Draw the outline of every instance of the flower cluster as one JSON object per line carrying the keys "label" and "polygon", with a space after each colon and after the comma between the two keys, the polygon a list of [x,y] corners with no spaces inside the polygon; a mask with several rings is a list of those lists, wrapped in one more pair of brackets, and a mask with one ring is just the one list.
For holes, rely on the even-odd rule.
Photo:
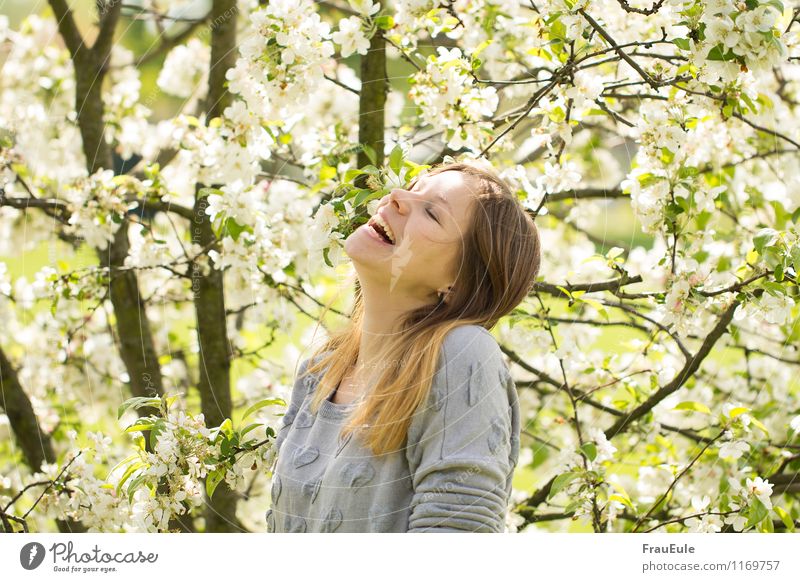
{"label": "flower cluster", "polygon": [[210,59],[210,48],[200,40],[192,37],[185,45],[178,45],[169,52],[157,80],[158,87],[168,94],[183,98],[187,98],[200,88],[204,88],[207,78]]}
{"label": "flower cluster", "polygon": [[116,45],[112,49],[111,61],[112,65],[108,74],[110,90],[103,94],[104,107],[105,139],[116,147],[121,157],[125,159],[131,158],[133,154],[142,151],[150,130],[148,119],[151,110],[140,102],[141,83],[139,70],[134,64],[133,52]]}
{"label": "flower cluster", "polygon": [[331,36],[331,25],[322,21],[311,0],[275,0],[250,14],[252,33],[244,38],[239,46],[240,56],[234,68],[227,72],[230,90],[242,96],[250,109],[258,116],[267,119],[275,119],[299,112],[306,105],[318,86],[325,82],[321,65],[334,54],[335,48]]}
{"label": "flower cluster", "polygon": [[88,244],[101,250],[105,249],[114,239],[114,235],[118,231],[127,211],[136,205],[127,201],[127,193],[136,191],[139,182],[134,178],[127,176],[114,176],[113,170],[101,169],[86,178],[78,180],[63,190],[71,213],[67,232],[83,237]]}
{"label": "flower cluster", "polygon": [[[675,43],[678,47],[687,49],[693,62],[700,68],[698,79],[711,85],[720,84],[724,85],[735,81],[742,71],[753,70],[769,70],[786,55],[786,47],[781,37],[782,33],[779,22],[782,10],[775,1],[748,1],[732,2],[728,0],[706,0],[695,4],[683,12],[695,23],[696,39],[692,35]],[[702,7],[702,15],[697,16],[697,7]]]}
{"label": "flower cluster", "polygon": [[493,133],[491,122],[483,121],[484,117],[493,115],[498,105],[498,96],[494,87],[476,85],[471,74],[471,64],[463,55],[459,48],[448,49],[444,47],[437,47],[437,54],[428,57],[425,69],[415,74],[411,81],[413,85],[408,95],[421,109],[423,119],[432,126],[445,132],[448,147],[455,149],[465,146],[475,149],[488,140]]}

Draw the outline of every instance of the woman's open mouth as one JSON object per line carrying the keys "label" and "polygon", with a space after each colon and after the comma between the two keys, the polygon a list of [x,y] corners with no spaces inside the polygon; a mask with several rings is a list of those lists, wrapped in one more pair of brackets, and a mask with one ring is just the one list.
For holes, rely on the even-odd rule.
{"label": "woman's open mouth", "polygon": [[365,226],[370,236],[382,243],[389,246],[393,246],[394,243],[387,231],[381,223],[373,217],[368,222]]}

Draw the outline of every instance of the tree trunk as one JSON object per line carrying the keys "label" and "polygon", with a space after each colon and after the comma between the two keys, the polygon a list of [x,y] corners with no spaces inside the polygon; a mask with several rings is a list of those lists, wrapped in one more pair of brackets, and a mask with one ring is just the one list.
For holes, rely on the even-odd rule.
{"label": "tree trunk", "polygon": [[[231,350],[228,338],[224,296],[223,271],[212,268],[206,276],[195,262],[192,271],[192,288],[196,314],[199,349],[199,388],[202,410],[207,426],[218,426],[226,419],[232,417],[232,401],[230,387]],[[227,71],[235,65],[238,52],[236,48],[236,17],[238,11],[235,0],[214,0],[211,13],[211,56],[208,91],[206,101],[206,121],[221,116],[232,99],[224,84]],[[206,499],[205,532],[227,532],[242,531],[242,527],[235,514],[239,496],[223,481],[217,486],[212,499]],[[202,184],[197,184],[192,229],[192,242],[219,251],[218,241],[212,229],[210,218],[205,212],[208,204],[207,197],[199,197]]]}
{"label": "tree trunk", "polygon": [[[16,371],[0,347],[0,394],[2,406],[8,418],[11,429],[26,461],[33,472],[39,472],[43,462],[56,463],[57,459],[49,435],[42,431],[34,412],[31,402],[21,386]],[[80,522],[69,519],[65,521],[56,519],[59,532],[83,533],[87,531],[85,526]]]}
{"label": "tree trunk", "polygon": [[[368,52],[361,60],[361,84],[359,104],[359,144],[370,146],[376,152],[376,166],[383,165],[384,153],[385,107],[388,84],[386,69],[385,39],[383,35],[383,31],[379,29],[371,39]],[[358,166],[362,167],[372,163],[364,151],[359,151],[357,162]]]}

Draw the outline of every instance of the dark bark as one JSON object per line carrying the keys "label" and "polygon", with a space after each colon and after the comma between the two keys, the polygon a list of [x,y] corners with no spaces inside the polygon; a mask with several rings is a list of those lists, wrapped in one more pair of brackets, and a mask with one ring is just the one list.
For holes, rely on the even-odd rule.
{"label": "dark bark", "polygon": [[[111,49],[122,3],[112,1],[98,4],[100,11],[100,28],[94,47],[88,48],[77,29],[70,8],[61,0],[51,0],[50,4],[59,23],[59,30],[72,56],[76,82],[76,111],[88,173],[93,173],[103,168],[114,169],[112,155],[104,135],[104,105],[102,99],[102,85],[108,68]],[[132,396],[160,396],[164,394],[163,381],[153,340],[135,272],[131,270],[120,270],[129,251],[128,222],[126,217],[106,250],[96,249],[100,264],[110,270],[109,297],[113,305],[121,357],[128,373]],[[155,413],[151,408],[139,408],[139,416]],[[172,520],[177,529],[181,529],[179,520]],[[149,434],[145,433],[145,442],[149,444]],[[164,491],[163,485],[158,489]]]}
{"label": "dark bark", "polygon": [[[199,347],[198,365],[201,406],[207,426],[218,426],[226,419],[232,417],[232,401],[230,387],[231,348],[228,337],[224,295],[223,271],[212,268],[206,276],[195,262],[192,271],[192,289],[195,306]],[[224,84],[226,72],[235,65],[237,55],[236,44],[236,21],[237,9],[235,0],[214,0],[211,12],[211,57],[208,92],[206,102],[206,120],[221,116],[232,99]],[[231,532],[244,530],[236,517],[238,494],[223,481],[218,486],[212,498],[206,500],[205,532]],[[219,250],[219,242],[212,228],[210,217],[205,212],[209,199],[199,196],[202,185],[197,184],[191,236],[193,242],[205,248]]]}
{"label": "dark bark", "polygon": [[[26,461],[32,471],[39,472],[43,462],[56,463],[57,458],[49,435],[42,431],[35,414],[30,400],[20,384],[16,371],[0,347],[0,403],[8,418],[11,429]],[[62,532],[84,533],[86,529],[82,522],[71,520],[56,520],[58,531]]]}
{"label": "dark bark", "polygon": [[[120,270],[129,251],[128,222],[124,221],[115,235],[114,240],[105,251],[97,251],[102,266],[109,268],[111,279],[109,296],[113,305],[119,342],[120,354],[127,370],[132,395],[149,397],[162,396],[164,392],[161,372],[136,274],[133,270]],[[140,416],[156,413],[154,409],[141,407],[138,411]]]}
{"label": "dark bark", "polygon": [[[388,82],[386,70],[386,42],[382,30],[378,30],[371,39],[368,53],[361,58],[361,84],[359,106],[359,144],[371,146],[376,154],[376,166],[382,166],[384,157],[385,105],[388,88]],[[357,160],[358,167],[362,167],[372,163],[364,152],[360,150]]]}
{"label": "dark bark", "polygon": [[212,33],[208,92],[206,102],[207,119],[221,116],[231,101],[231,96],[225,86],[227,71],[235,66],[238,53],[236,46],[236,17],[238,11],[235,0],[214,0],[211,12],[211,21],[210,25]]}

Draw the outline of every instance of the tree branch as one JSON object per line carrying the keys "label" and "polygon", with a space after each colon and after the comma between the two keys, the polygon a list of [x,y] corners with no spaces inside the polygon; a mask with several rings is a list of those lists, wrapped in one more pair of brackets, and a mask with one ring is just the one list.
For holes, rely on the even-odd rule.
{"label": "tree branch", "polygon": [[98,35],[91,49],[102,63],[106,62],[110,53],[117,24],[119,20],[122,4],[121,0],[97,0],[97,6],[100,17],[100,27]]}
{"label": "tree branch", "polygon": [[60,33],[73,59],[78,58],[87,48],[74,20],[71,10],[67,4],[66,0],[49,0],[49,3],[55,15]]}
{"label": "tree branch", "polygon": [[[21,386],[17,372],[0,347],[0,394],[2,407],[7,415],[11,429],[28,465],[33,472],[40,472],[42,463],[56,463],[57,459],[50,436],[41,429],[29,398]],[[86,528],[80,522],[72,520],[57,520],[58,528],[60,532],[85,532]]]}
{"label": "tree branch", "polygon": [[658,390],[643,403],[625,417],[620,419],[605,431],[606,438],[611,439],[625,431],[637,420],[654,408],[658,403],[684,385],[697,370],[721,336],[725,333],[735,311],[739,304],[739,300],[734,300],[731,304],[722,314],[717,324],[705,339],[697,353],[685,363],[684,367],[678,372],[672,381]]}
{"label": "tree branch", "polygon": [[147,50],[143,55],[136,60],[136,67],[140,67],[158,58],[162,55],[191,37],[200,25],[206,23],[212,14],[209,12],[203,17],[189,24],[183,31],[172,37],[164,37],[160,44]]}

